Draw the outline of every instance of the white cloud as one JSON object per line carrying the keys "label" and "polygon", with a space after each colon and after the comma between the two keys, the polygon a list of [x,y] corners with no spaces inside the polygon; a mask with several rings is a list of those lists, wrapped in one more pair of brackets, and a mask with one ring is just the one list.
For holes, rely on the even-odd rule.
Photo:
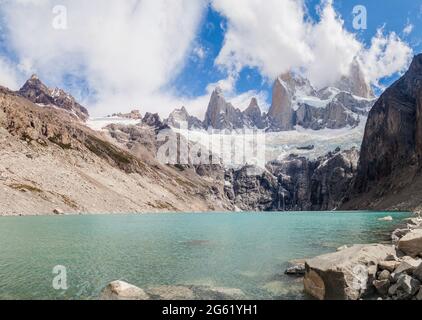
{"label": "white cloud", "polygon": [[406,35],[410,35],[408,34],[412,33],[413,29],[414,29],[414,25],[410,23],[409,22],[403,30],[403,34]]}
{"label": "white cloud", "polygon": [[[141,104],[158,103],[167,99],[160,91],[184,65],[206,6],[206,0],[197,1],[185,0],[174,1],[162,0],[89,0],[64,0],[59,3],[67,8],[68,28],[64,30],[57,30],[51,27],[54,16],[52,10],[57,1],[50,0],[34,1],[23,0],[17,1],[7,0],[2,2],[0,9],[8,28],[8,43],[17,54],[19,59],[25,62],[25,69],[39,73],[41,78],[46,79],[56,85],[69,73],[86,79],[89,85],[97,94],[98,101],[93,107],[93,113],[101,114]],[[158,110],[167,106],[147,105],[148,111]]]}
{"label": "white cloud", "polygon": [[225,43],[220,53],[216,63],[232,71],[238,71],[246,66],[259,68],[262,74],[270,80],[293,68],[305,74],[316,86],[321,87],[331,84],[347,73],[351,64],[355,57],[364,62],[366,58],[370,55],[372,65],[364,63],[364,72],[368,77],[368,81],[376,85],[380,78],[396,73],[407,67],[412,51],[394,32],[384,36],[381,32],[376,35],[369,50],[360,42],[353,33],[347,31],[344,26],[344,22],[334,9],[332,5],[332,0],[323,0],[319,11],[320,21],[311,21],[306,15],[306,10],[303,0],[267,0],[263,6],[260,0],[212,0],[213,7],[228,19],[228,28],[225,38]]}
{"label": "white cloud", "polygon": [[396,73],[401,73],[406,70],[411,60],[413,53],[412,49],[397,36],[394,32],[386,36],[383,34],[383,30],[379,29],[376,35],[373,39],[370,47],[362,52],[360,58],[363,65],[366,76],[375,86],[379,86],[380,79],[384,78]]}
{"label": "white cloud", "polygon": [[[363,65],[368,80],[377,85],[381,78],[406,69],[412,50],[394,33],[384,35],[382,30],[375,36],[370,47],[366,48],[353,34],[345,30],[342,21],[333,8],[330,0],[325,0],[320,10],[320,18],[317,22],[306,19],[306,8],[302,0],[177,0],[63,0],[59,3],[67,8],[68,27],[65,31],[52,28],[54,0],[1,0],[0,13],[7,27],[3,36],[19,61],[16,69],[0,58],[0,82],[16,88],[19,79],[36,72],[51,85],[62,85],[65,76],[70,75],[86,81],[96,99],[94,104],[92,98],[82,102],[89,106],[92,114],[101,115],[138,108],[143,111],[158,112],[164,117],[176,107],[185,105],[192,114],[202,117],[209,100],[209,93],[217,85],[222,87],[227,97],[237,107],[246,108],[252,95],[257,97],[263,110],[267,108],[265,94],[253,91],[238,95],[235,89],[239,71],[246,66],[257,67],[264,76],[271,80],[281,73],[293,68],[302,72],[318,86],[329,84],[341,75],[345,74],[354,57],[358,56]],[[206,58],[207,51],[197,43],[197,31],[209,1],[213,2],[212,7],[228,18],[220,27],[225,31],[225,42],[215,64],[228,70],[228,76],[217,83],[209,84],[207,94],[193,99],[181,97],[168,85],[192,55],[199,59]]]}
{"label": "white cloud", "polygon": [[8,88],[14,90],[18,89],[19,85],[18,76],[17,72],[13,65],[6,60],[4,58],[0,57],[0,85]]}

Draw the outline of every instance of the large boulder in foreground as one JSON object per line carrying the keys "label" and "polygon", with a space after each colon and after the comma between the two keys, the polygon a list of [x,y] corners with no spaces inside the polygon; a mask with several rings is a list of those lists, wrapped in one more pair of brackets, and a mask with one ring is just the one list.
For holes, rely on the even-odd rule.
{"label": "large boulder in foreground", "polygon": [[150,300],[150,296],[145,293],[145,291],[140,288],[125,282],[121,281],[113,281],[105,287],[101,294],[101,300]]}
{"label": "large boulder in foreground", "polygon": [[355,246],[333,253],[320,256],[306,261],[306,272],[304,280],[304,287],[306,293],[317,299],[324,300],[357,300],[367,294],[376,275],[377,265],[389,256],[395,256],[396,252],[393,246],[379,245],[355,245]]}
{"label": "large boulder in foreground", "polygon": [[422,229],[415,229],[407,234],[402,238],[400,240],[398,244],[398,248],[406,254],[412,257],[422,256]]}

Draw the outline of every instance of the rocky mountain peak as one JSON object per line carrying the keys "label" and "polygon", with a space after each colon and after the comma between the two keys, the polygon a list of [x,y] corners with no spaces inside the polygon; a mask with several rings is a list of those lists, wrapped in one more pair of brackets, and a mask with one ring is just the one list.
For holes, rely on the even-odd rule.
{"label": "rocky mountain peak", "polygon": [[366,79],[365,75],[362,69],[360,62],[356,59],[354,59],[350,67],[349,74],[344,76],[337,82],[335,86],[339,89],[344,91],[349,92],[356,96],[371,99],[375,97],[374,93],[370,85]]}
{"label": "rocky mountain peak", "polygon": [[56,107],[67,111],[74,116],[80,120],[85,121],[88,119],[89,115],[88,110],[79,104],[71,95],[67,93],[63,90],[58,88],[51,89],[47,86],[34,74],[29,78],[18,92],[18,94],[29,100],[34,103],[39,105]]}

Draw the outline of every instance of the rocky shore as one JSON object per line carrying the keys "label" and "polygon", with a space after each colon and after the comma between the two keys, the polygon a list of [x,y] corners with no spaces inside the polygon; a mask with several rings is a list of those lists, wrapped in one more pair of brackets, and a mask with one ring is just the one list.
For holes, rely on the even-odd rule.
{"label": "rocky shore", "polygon": [[337,252],[324,255],[310,259],[287,270],[285,274],[304,275],[304,291],[310,296],[316,299],[323,300],[422,300],[422,220],[419,213],[415,217],[406,219],[404,225],[392,232],[392,244],[354,245],[350,247],[346,246],[339,248]]}

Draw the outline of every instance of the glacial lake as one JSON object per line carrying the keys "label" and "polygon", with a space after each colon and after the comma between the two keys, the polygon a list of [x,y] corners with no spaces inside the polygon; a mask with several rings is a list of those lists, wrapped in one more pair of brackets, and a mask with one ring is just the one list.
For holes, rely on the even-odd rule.
{"label": "glacial lake", "polygon": [[[218,213],[200,214],[168,214],[32,217],[0,217],[0,299],[97,299],[103,287],[113,280],[123,280],[143,288],[164,285],[200,285],[241,289],[250,299],[306,299],[302,292],[302,280],[285,276],[284,272],[290,260],[310,257],[334,251],[342,245],[388,241],[392,230],[405,218],[410,217],[408,213],[339,212],[253,213],[229,214]],[[58,265],[66,266],[68,290],[54,290],[52,283],[54,277],[53,268]],[[394,222],[383,222],[378,219],[389,215],[394,216]]]}

